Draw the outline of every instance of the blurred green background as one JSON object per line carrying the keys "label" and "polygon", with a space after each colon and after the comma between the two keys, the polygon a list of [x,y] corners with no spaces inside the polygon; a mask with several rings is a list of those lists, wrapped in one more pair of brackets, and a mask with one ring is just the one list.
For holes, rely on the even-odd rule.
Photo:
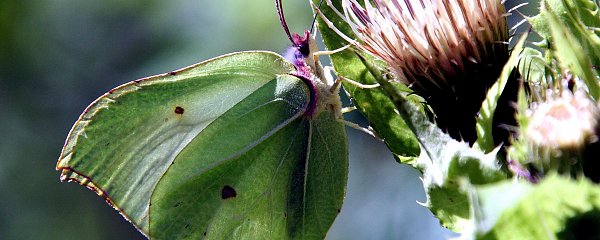
{"label": "blurred green background", "polygon": [[[174,0],[170,1],[142,0],[117,1],[69,0],[37,1],[1,0],[0,7],[0,239],[144,239],[141,235],[113,209],[91,191],[74,183],[59,183],[59,173],[54,168],[63,143],[70,128],[84,108],[96,98],[113,87],[132,80],[177,69],[218,55],[236,51],[257,49],[281,52],[289,43],[278,21],[273,0],[245,0]],[[328,239],[439,239],[455,235],[441,227],[429,211],[415,203],[426,199],[416,170],[396,163],[382,143],[353,129],[348,129],[351,162],[348,191],[342,211],[328,235]],[[307,0],[283,0],[288,23],[292,32],[300,32],[309,27],[312,16]],[[347,116],[351,121],[363,122],[359,114],[354,113]]]}

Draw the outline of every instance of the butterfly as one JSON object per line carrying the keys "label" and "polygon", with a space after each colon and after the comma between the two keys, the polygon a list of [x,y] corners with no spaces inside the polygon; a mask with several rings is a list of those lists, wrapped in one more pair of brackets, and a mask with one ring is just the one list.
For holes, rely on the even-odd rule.
{"label": "butterfly", "polygon": [[70,130],[56,167],[61,172],[61,181],[75,181],[97,193],[147,237],[152,239],[245,238],[254,239],[323,238],[339,212],[344,198],[348,169],[348,151],[346,134],[341,117],[341,105],[338,93],[339,85],[326,73],[316,57],[316,43],[308,30],[303,36],[289,33],[280,0],[275,0],[282,25],[293,44],[286,52],[287,59],[273,52],[263,51],[237,52],[221,56],[178,70],[133,81],[114,88],[97,99],[86,108]]}

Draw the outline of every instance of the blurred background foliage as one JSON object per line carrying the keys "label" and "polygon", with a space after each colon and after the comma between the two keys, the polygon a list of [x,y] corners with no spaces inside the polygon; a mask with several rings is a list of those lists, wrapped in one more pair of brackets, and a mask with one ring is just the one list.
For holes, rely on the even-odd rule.
{"label": "blurred background foliage", "polygon": [[[141,235],[114,210],[91,191],[72,183],[59,183],[59,173],[54,168],[63,143],[71,126],[87,105],[103,93],[120,84],[143,77],[170,71],[223,54],[237,51],[258,49],[280,52],[290,43],[278,22],[273,0],[244,1],[240,0],[175,0],[171,1],[143,0],[116,1],[68,0],[38,1],[2,0],[0,6],[0,239],[144,239]],[[418,205],[416,201],[424,202],[425,198],[418,173],[408,167],[397,164],[382,143],[352,129],[348,129],[351,159],[348,193],[341,213],[328,235],[328,239],[438,239],[454,235],[450,231],[443,229],[427,209]],[[284,0],[288,23],[292,32],[300,32],[309,27],[313,16],[306,0]],[[364,121],[358,113],[347,115],[350,120],[358,122]]]}

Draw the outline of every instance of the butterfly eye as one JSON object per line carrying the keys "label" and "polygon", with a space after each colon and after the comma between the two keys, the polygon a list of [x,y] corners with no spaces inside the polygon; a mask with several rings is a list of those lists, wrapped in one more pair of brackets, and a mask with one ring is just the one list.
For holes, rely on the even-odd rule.
{"label": "butterfly eye", "polygon": [[301,54],[305,57],[309,56],[310,50],[308,41],[305,41],[300,44],[296,45],[296,47]]}

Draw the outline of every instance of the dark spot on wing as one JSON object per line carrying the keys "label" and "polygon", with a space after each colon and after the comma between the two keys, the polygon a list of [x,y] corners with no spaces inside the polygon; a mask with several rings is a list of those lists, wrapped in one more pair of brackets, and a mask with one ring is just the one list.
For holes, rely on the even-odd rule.
{"label": "dark spot on wing", "polygon": [[178,202],[178,203],[173,206],[176,207],[180,206],[182,202]]}
{"label": "dark spot on wing", "polygon": [[169,75],[173,76],[178,74],[176,73],[178,72],[173,71],[168,73],[170,74]]}
{"label": "dark spot on wing", "polygon": [[174,113],[175,112],[177,114],[182,114],[184,113],[184,109],[182,107],[178,106],[176,106],[175,109]]}
{"label": "dark spot on wing", "polygon": [[185,229],[189,228],[189,224],[186,224],[184,228],[187,228]]}
{"label": "dark spot on wing", "polygon": [[203,235],[206,236],[207,234],[207,232],[204,232]]}
{"label": "dark spot on wing", "polygon": [[222,188],[221,195],[222,199],[227,199],[232,198],[237,196],[235,189],[230,186],[227,185]]}
{"label": "dark spot on wing", "polygon": [[337,213],[340,213],[342,211],[339,209],[337,209]]}

